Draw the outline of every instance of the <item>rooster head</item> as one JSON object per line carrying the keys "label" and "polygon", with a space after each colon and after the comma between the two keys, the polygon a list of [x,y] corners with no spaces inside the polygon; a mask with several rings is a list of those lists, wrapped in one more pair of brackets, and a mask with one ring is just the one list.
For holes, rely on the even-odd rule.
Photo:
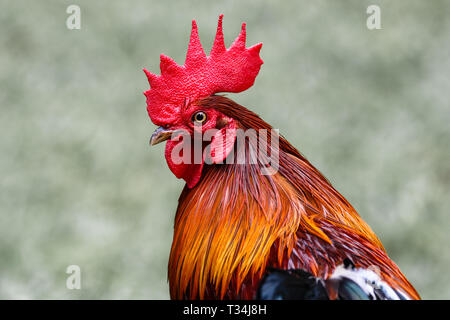
{"label": "rooster head", "polygon": [[158,126],[150,140],[151,146],[167,140],[165,155],[169,167],[176,177],[184,179],[190,189],[194,187],[200,179],[204,163],[221,163],[229,154],[233,148],[236,135],[236,119],[231,118],[213,107],[206,107],[201,103],[202,99],[223,92],[239,93],[252,86],[263,62],[259,56],[261,43],[246,49],[245,45],[246,35],[245,22],[242,26],[240,34],[229,48],[225,48],[222,26],[223,14],[219,18],[215,40],[209,56],[206,56],[199,39],[196,21],[192,21],[192,29],[185,64],[181,66],[170,58],[162,54],[160,60],[161,75],[157,75],[145,70],[151,89],[145,92],[148,113],[153,123]]}

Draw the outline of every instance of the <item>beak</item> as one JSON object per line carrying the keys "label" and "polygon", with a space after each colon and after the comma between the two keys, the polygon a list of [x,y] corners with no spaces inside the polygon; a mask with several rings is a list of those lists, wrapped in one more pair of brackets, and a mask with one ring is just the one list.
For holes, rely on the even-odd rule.
{"label": "beak", "polygon": [[173,132],[174,131],[169,129],[165,129],[162,127],[158,127],[154,132],[151,137],[149,142],[151,146],[155,145],[164,141],[168,140],[171,136]]}

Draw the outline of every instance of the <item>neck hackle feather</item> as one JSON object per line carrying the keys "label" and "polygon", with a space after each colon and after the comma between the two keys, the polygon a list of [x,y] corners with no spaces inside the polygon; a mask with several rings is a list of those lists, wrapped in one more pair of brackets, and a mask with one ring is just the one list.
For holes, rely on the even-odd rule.
{"label": "neck hackle feather", "polygon": [[[260,175],[261,164],[226,164],[205,166],[200,182],[193,190],[185,187],[180,197],[175,223],[173,243],[169,263],[170,296],[175,299],[250,299],[254,298],[258,283],[268,266],[285,269],[289,268],[302,269],[318,277],[326,278],[346,258],[351,259],[357,267],[377,267],[385,281],[414,298],[419,298],[417,293],[386,253],[381,243],[371,229],[359,216],[355,210],[307,160],[281,136],[279,146],[279,172],[273,175]],[[237,120],[241,129],[272,129],[269,125],[252,112],[222,96],[211,96],[198,102],[205,108],[213,108]],[[249,149],[254,148],[249,139],[243,148]],[[235,147],[234,153],[244,152]]]}

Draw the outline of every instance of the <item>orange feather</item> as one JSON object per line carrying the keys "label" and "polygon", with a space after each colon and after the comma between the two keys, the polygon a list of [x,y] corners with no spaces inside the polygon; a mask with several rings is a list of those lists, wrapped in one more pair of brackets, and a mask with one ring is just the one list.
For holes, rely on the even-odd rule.
{"label": "orange feather", "polygon": [[[379,269],[382,278],[395,288],[407,293],[412,299],[420,299],[419,295],[386,253],[380,241],[355,210],[308,161],[282,137],[280,137],[280,169],[273,176],[260,174],[261,164],[236,164],[206,165],[203,170],[202,178],[196,187],[192,189],[185,187],[180,197],[175,221],[173,242],[169,262],[169,274],[170,294],[173,299],[254,299],[259,280],[269,266],[279,268],[300,268],[318,277],[328,277],[345,258],[350,258],[358,268],[374,266]],[[252,112],[222,96],[212,96],[197,102],[205,108],[214,108],[226,115],[237,120],[240,129],[272,129],[269,125]],[[255,148],[250,140],[245,143],[245,150],[234,149],[235,154]]]}

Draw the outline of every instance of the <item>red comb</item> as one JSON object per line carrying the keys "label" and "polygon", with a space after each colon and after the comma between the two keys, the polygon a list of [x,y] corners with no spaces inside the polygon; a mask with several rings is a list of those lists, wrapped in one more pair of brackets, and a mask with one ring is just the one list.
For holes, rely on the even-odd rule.
{"label": "red comb", "polygon": [[231,92],[235,93],[243,91],[252,86],[263,62],[259,56],[262,43],[253,46],[245,49],[246,31],[244,22],[240,33],[229,49],[225,48],[222,26],[223,15],[220,15],[215,40],[210,55],[206,56],[199,39],[196,23],[194,19],[185,63],[182,67],[170,58],[162,54],[160,63],[161,75],[156,75],[144,69],[151,87],[145,94],[147,98],[147,109],[152,121],[158,125],[174,121],[178,118],[178,113],[186,100],[191,101],[220,92]]}

